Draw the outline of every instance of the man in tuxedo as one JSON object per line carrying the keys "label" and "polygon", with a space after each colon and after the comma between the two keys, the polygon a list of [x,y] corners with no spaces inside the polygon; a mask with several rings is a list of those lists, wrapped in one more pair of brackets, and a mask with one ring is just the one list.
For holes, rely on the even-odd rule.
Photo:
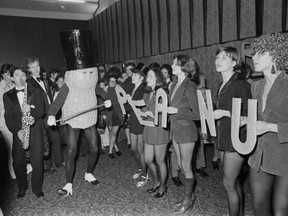
{"label": "man in tuxedo", "polygon": [[45,107],[45,114],[43,119],[45,127],[46,134],[48,135],[48,140],[52,147],[52,154],[50,154],[52,157],[52,166],[51,163],[51,159],[49,159],[50,163],[46,164],[45,163],[46,167],[47,170],[51,169],[56,172],[55,166],[57,167],[61,166],[62,162],[63,162],[61,146],[61,141],[59,133],[56,127],[49,127],[47,124],[47,120],[48,116],[47,114],[50,106],[53,101],[53,96],[52,98],[51,90],[48,84],[47,80],[42,80],[40,76],[40,62],[38,58],[34,57],[29,57],[26,61],[26,65],[29,71],[31,76],[27,79],[27,83],[40,90],[41,90],[44,99]]}
{"label": "man in tuxedo", "polygon": [[47,79],[48,83],[49,86],[52,92],[53,98],[56,90],[57,92],[58,86],[55,81],[56,77],[59,75],[59,71],[56,69],[51,69],[49,73],[49,78]]}
{"label": "man in tuxedo", "polygon": [[[16,67],[11,73],[11,77],[15,84],[15,87],[4,94],[3,99],[5,111],[4,117],[8,128],[13,133],[13,145],[12,149],[13,165],[16,177],[18,188],[18,193],[17,198],[24,197],[28,187],[28,183],[26,173],[26,151],[22,148],[22,144],[21,140],[28,137],[29,141],[29,151],[31,164],[33,168],[32,175],[32,192],[35,193],[38,198],[45,195],[42,191],[43,179],[43,125],[42,118],[45,114],[44,102],[41,91],[26,83],[26,74],[24,70]],[[30,127],[30,137],[24,135],[21,121],[23,114],[29,112],[35,122]]]}

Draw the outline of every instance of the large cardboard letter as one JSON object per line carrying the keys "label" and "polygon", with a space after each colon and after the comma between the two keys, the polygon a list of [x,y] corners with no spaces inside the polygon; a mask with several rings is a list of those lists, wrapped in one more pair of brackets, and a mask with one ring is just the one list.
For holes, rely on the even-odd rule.
{"label": "large cardboard letter", "polygon": [[239,98],[233,98],[232,103],[232,107],[231,128],[231,134],[232,144],[235,149],[238,153],[243,154],[245,155],[250,153],[254,148],[256,143],[256,132],[257,112],[257,100],[253,99],[249,99],[248,102],[248,107],[247,128],[247,138],[245,143],[242,143],[239,139],[240,118],[241,104],[241,99]]}
{"label": "large cardboard letter", "polygon": [[120,104],[121,110],[124,116],[126,113],[126,109],[125,111],[124,105],[127,101],[127,97],[126,93],[123,88],[117,85],[115,88],[116,93],[119,104]]}
{"label": "large cardboard letter", "polygon": [[[205,101],[203,96],[201,90],[197,90],[198,103],[199,107],[200,116],[201,126],[201,132],[205,134],[207,134],[206,121],[204,120],[207,120],[207,122],[211,136],[217,137],[216,136],[216,129],[213,111],[213,106],[212,102],[211,91],[210,90],[206,90],[206,102],[205,104]],[[208,103],[207,104],[207,107],[206,107],[206,103]],[[208,107],[208,110],[207,108]]]}
{"label": "large cardboard letter", "polygon": [[[151,127],[155,127],[153,121],[145,121],[141,118],[147,116],[139,109],[135,107],[137,106],[145,106],[145,104],[144,100],[135,101],[131,100],[128,102],[132,108],[140,124],[143,125]],[[119,86],[116,86],[115,89],[117,96],[118,101],[120,105],[123,115],[127,113],[126,112],[124,106],[124,105],[127,101],[127,96],[123,88]]]}
{"label": "large cardboard letter", "polygon": [[[157,125],[158,125],[158,118],[160,113],[162,113],[162,119],[161,126],[166,128],[167,126],[167,117],[168,109],[167,104],[168,106],[168,100],[166,92],[162,89],[160,89],[162,88],[158,89],[156,93],[155,104],[155,112],[154,116],[155,116],[154,120],[154,124]],[[161,99],[161,103],[159,102]]]}

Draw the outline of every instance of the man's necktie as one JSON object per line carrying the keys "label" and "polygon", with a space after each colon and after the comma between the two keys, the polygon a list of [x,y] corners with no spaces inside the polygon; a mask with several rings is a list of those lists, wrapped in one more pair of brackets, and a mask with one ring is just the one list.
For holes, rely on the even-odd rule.
{"label": "man's necktie", "polygon": [[37,81],[40,82],[43,80],[39,77],[36,77]]}

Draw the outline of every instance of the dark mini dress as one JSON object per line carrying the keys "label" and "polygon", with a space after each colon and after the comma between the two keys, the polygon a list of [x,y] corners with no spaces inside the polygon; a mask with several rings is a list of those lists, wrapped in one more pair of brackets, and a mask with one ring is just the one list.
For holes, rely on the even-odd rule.
{"label": "dark mini dress", "polygon": [[[232,98],[242,98],[241,109],[241,116],[247,116],[248,104],[248,99],[251,99],[252,97],[250,84],[245,80],[240,79],[239,73],[234,73],[229,80],[221,90],[219,93],[220,86],[219,86],[217,95],[215,99],[216,104],[216,109],[220,109],[225,110],[232,112]],[[233,147],[231,137],[231,117],[223,117],[216,122],[217,126],[218,148],[219,151],[237,152]],[[246,138],[246,127],[241,127],[239,134],[239,138],[243,143]]]}
{"label": "dark mini dress", "polygon": [[[143,134],[144,126],[140,124],[135,114],[130,105],[129,104],[128,111],[130,115],[129,123],[130,133],[137,135],[139,135]],[[130,94],[132,97],[132,100],[138,101],[136,100],[142,100],[145,92],[145,85],[141,83],[135,91],[133,95],[132,96],[132,91]]]}
{"label": "dark mini dress", "polygon": [[114,87],[107,87],[107,92],[108,96],[111,101],[112,105],[110,108],[106,109],[106,117],[105,122],[107,126],[121,126],[123,123],[124,119],[119,102],[118,101],[117,95]]}

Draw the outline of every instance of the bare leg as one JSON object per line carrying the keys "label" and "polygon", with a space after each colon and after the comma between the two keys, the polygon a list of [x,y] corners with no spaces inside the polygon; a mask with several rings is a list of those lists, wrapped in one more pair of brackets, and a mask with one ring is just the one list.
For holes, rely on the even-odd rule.
{"label": "bare leg", "polygon": [[147,176],[147,165],[145,161],[144,150],[145,147],[144,144],[142,135],[137,135],[137,150],[139,157],[141,165],[142,173],[143,176]]}
{"label": "bare leg", "polygon": [[154,149],[154,145],[146,144],[145,142],[145,151],[144,149],[145,160],[148,166],[152,176],[153,184],[153,188],[157,188],[155,187],[159,186],[160,182],[159,180],[156,166],[154,162],[154,158],[155,154]]}
{"label": "bare leg", "polygon": [[242,191],[241,186],[239,182],[239,176],[244,160],[245,159],[238,154],[239,153],[233,152],[224,152],[223,157],[223,184],[226,191],[227,198],[229,211],[229,215],[232,216],[236,216],[243,215],[242,195]]}
{"label": "bare leg", "polygon": [[137,150],[137,135],[131,133],[130,135],[131,137],[131,148],[135,158],[137,165],[139,171],[141,169],[142,171],[142,166],[139,153]]}
{"label": "bare leg", "polygon": [[160,172],[160,184],[159,193],[162,194],[166,189],[167,171],[167,166],[165,160],[166,152],[167,148],[167,144],[164,144],[160,145],[154,145],[154,150],[156,161],[159,166]]}
{"label": "bare leg", "polygon": [[109,154],[111,154],[113,150],[114,145],[115,146],[115,150],[118,151],[119,151],[119,150],[116,143],[117,134],[119,127],[120,126],[108,126],[110,139],[109,142]]}
{"label": "bare leg", "polygon": [[273,175],[266,173],[262,171],[257,172],[256,170],[250,167],[249,173],[250,175],[250,186],[252,194],[253,203],[254,213],[255,216],[266,216],[270,215],[271,204],[271,200],[273,187]]}
{"label": "bare leg", "polygon": [[274,179],[274,184],[273,203],[273,215],[281,216],[285,216],[288,215],[288,177],[279,176],[275,176]]}

